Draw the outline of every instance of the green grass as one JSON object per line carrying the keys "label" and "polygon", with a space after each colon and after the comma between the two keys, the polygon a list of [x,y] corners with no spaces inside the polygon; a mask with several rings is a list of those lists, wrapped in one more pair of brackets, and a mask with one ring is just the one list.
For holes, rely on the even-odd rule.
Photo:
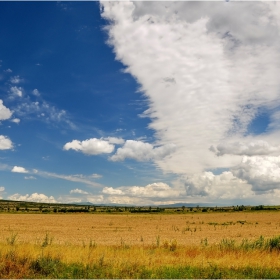
{"label": "green grass", "polygon": [[117,278],[122,279],[126,278],[153,279],[181,279],[185,278],[194,279],[225,279],[223,278],[232,279],[240,278],[245,279],[280,279],[280,269],[272,269],[257,267],[233,268],[222,268],[211,265],[205,267],[199,266],[163,266],[159,268],[150,269],[147,267],[131,263],[125,263],[116,269],[115,267],[109,264],[99,263],[101,262],[91,265],[84,265],[80,263],[66,264],[62,263],[59,259],[47,257],[38,258],[32,261],[25,258],[21,259],[14,254],[8,254],[6,257],[6,261],[0,265],[0,278],[6,279],[19,278],[27,278],[31,279],[50,278],[54,279],[58,278],[67,279],[88,279],[92,278],[99,279]]}
{"label": "green grass", "polygon": [[[44,251],[46,246],[52,246],[50,237],[47,233],[41,246],[41,253],[32,255],[24,254],[19,255],[18,252],[20,245],[16,245],[11,241],[7,250],[0,250],[0,279],[58,279],[113,279],[117,278],[122,279],[134,278],[145,279],[228,279],[280,279],[280,267],[277,266],[268,268],[264,266],[258,265],[251,266],[247,265],[239,267],[235,266],[219,266],[213,262],[208,260],[194,265],[187,263],[183,265],[169,264],[165,264],[161,266],[146,266],[138,262],[132,258],[125,260],[109,259],[106,254],[103,254],[92,262],[86,264],[81,262],[64,263],[59,256],[55,257]],[[258,239],[252,240],[244,239],[241,243],[231,239],[224,239],[218,244],[213,246],[220,252],[238,252],[245,251],[247,256],[247,252],[258,251],[268,254],[272,252],[277,253],[277,259],[280,255],[280,236],[265,239],[262,235]],[[177,253],[177,244],[176,240],[169,241],[163,241],[163,247],[159,248],[160,244],[159,235],[157,238],[158,244],[152,250],[167,250],[167,252]],[[211,250],[211,246],[206,238],[201,241],[201,246],[206,250]],[[96,243],[91,240],[88,246],[93,254],[96,247]],[[121,242],[121,247],[117,250],[128,250],[128,255],[130,248]],[[12,238],[16,235],[12,233]]]}
{"label": "green grass", "polygon": [[198,266],[163,266],[159,268],[150,268],[134,263],[123,263],[116,268],[113,264],[107,263],[103,261],[99,261],[91,265],[85,265],[81,263],[64,264],[59,258],[55,258],[48,256],[39,256],[35,259],[23,258],[18,257],[14,249],[3,255],[1,255],[2,261],[0,265],[0,278],[4,279],[23,278],[35,279],[50,278],[55,279],[59,278],[66,279],[88,279],[92,278],[99,279],[117,278],[122,279],[126,278],[153,279],[181,279],[185,278],[192,279],[234,279],[238,278],[247,279],[280,279],[280,268],[247,267],[237,268],[225,268],[210,264]]}
{"label": "green grass", "polygon": [[261,235],[258,239],[254,240],[243,239],[241,243],[237,244],[235,240],[231,239],[222,239],[220,243],[219,244],[220,249],[223,250],[252,250],[257,249],[262,250],[266,250],[270,251],[275,250],[279,251],[280,249],[280,236],[278,236],[266,239],[262,236]]}

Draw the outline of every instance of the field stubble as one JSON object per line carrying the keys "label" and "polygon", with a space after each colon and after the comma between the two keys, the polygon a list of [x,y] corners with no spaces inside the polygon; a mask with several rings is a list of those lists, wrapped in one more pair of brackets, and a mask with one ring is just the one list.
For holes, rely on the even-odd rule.
{"label": "field stubble", "polygon": [[[49,260],[54,265],[79,263],[86,267],[95,267],[95,271],[100,270],[100,278],[111,278],[123,276],[127,278],[175,278],[180,268],[198,269],[195,273],[192,269],[181,273],[177,277],[196,278],[246,278],[246,271],[242,274],[236,274],[241,269],[256,269],[247,277],[256,278],[272,278],[271,270],[279,279],[280,273],[280,238],[274,238],[280,234],[280,215],[276,212],[247,212],[242,213],[214,213],[163,215],[165,214],[121,214],[117,215],[105,214],[0,214],[0,257],[4,263],[16,263],[16,258],[22,267],[17,274],[12,273],[17,270],[9,267],[6,274],[2,273],[1,277],[19,278],[26,275],[31,278],[40,276],[47,277],[69,278],[68,274],[56,275],[58,270],[54,269],[50,274],[45,273],[40,262],[47,260],[47,267],[50,267]],[[99,278],[98,275],[85,274],[77,275],[72,273],[73,278]],[[158,271],[157,274],[147,274],[146,268]],[[39,274],[30,274],[31,267],[35,272],[39,264]],[[167,274],[159,274],[162,267],[167,268]],[[178,268],[171,273],[168,268]],[[268,269],[269,273],[264,272]]]}
{"label": "field stubble", "polygon": [[225,238],[230,238],[240,242],[244,238],[253,239],[262,235],[265,237],[272,237],[280,234],[280,214],[277,212],[247,212],[239,213],[234,212],[232,213],[221,213],[179,214],[170,215],[158,214],[85,214],[0,214],[0,240],[6,240],[13,232],[18,234],[18,242],[25,242],[34,243],[39,242],[44,237],[46,233],[53,237],[53,243],[58,244],[69,244],[79,245],[90,240],[94,240],[99,245],[119,245],[121,240],[129,245],[151,245],[157,242],[156,237],[160,238],[160,241],[176,239],[179,245],[195,245],[199,244],[201,240],[207,238],[208,244],[214,244]]}

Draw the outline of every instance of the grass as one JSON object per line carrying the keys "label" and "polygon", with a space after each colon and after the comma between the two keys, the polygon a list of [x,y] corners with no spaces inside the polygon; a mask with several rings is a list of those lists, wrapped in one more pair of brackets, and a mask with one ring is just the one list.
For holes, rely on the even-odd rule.
{"label": "grass", "polygon": [[279,259],[280,253],[280,236],[266,239],[262,236],[257,239],[239,243],[230,239],[223,239],[220,243],[212,245],[199,244],[195,246],[179,246],[176,240],[163,241],[162,245],[136,246],[125,247],[121,244],[117,246],[99,246],[91,242],[86,246],[68,244],[64,245],[50,244],[46,247],[34,244],[26,243],[12,245],[5,243],[0,243],[0,278],[4,279],[21,278],[61,278],[65,279],[74,278],[157,278],[161,279],[192,278],[198,278],[202,279],[209,278],[271,278],[280,278],[280,263]]}
{"label": "grass", "polygon": [[49,215],[27,214],[23,216],[19,214],[8,215],[0,214],[1,221],[0,228],[0,278],[126,278],[223,278],[280,278],[280,238],[279,234],[280,216],[277,212],[255,213],[234,213],[188,213],[180,215],[142,214],[97,214],[91,215],[85,214]]}

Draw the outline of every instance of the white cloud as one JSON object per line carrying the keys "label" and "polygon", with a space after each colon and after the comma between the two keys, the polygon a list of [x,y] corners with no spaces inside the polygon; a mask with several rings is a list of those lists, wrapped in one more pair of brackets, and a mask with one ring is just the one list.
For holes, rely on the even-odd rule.
{"label": "white cloud", "polygon": [[132,206],[141,205],[149,205],[158,204],[162,204],[165,202],[157,199],[155,202],[154,200],[150,198],[136,197],[125,196],[113,195],[108,196],[110,197],[105,197],[103,198],[104,204],[109,203],[119,204],[124,205],[134,205]]}
{"label": "white cloud", "polygon": [[70,194],[76,193],[81,194],[87,194],[89,193],[80,189],[76,188],[76,189],[70,191]]}
{"label": "white cloud", "polygon": [[226,154],[239,155],[255,156],[258,155],[265,155],[280,154],[280,146],[275,146],[271,145],[266,141],[260,140],[256,140],[258,141],[250,142],[248,143],[239,141],[235,142],[228,143],[224,143],[217,145],[216,150],[212,145],[210,149],[214,152],[215,152],[217,156],[222,156]]}
{"label": "white cloud", "polygon": [[3,120],[9,119],[12,115],[12,113],[8,108],[3,105],[3,102],[0,98],[0,121]]}
{"label": "white cloud", "polygon": [[114,195],[117,194],[121,195],[124,194],[122,190],[118,189],[115,189],[111,187],[106,187],[101,191],[105,194],[113,195],[112,194]]}
{"label": "white cloud", "polygon": [[33,95],[38,96],[40,96],[40,91],[39,93],[38,89],[35,89],[32,91]]}
{"label": "white cloud", "polygon": [[28,172],[25,168],[17,166],[14,166],[11,171],[11,172],[20,173],[28,173]]}
{"label": "white cloud", "polygon": [[91,202],[92,203],[98,204],[100,203],[104,203],[104,197],[101,195],[94,195],[90,196],[87,196],[87,201]]}
{"label": "white cloud", "polygon": [[106,187],[101,191],[105,194],[110,195],[124,195],[128,197],[138,197],[138,198],[142,197],[147,198],[171,198],[178,197],[185,194],[185,190],[183,189],[176,189],[172,188],[168,185],[162,182],[158,182],[158,183],[149,184],[144,187],[139,186],[121,187],[115,189],[111,187]]}
{"label": "white cloud", "polygon": [[169,155],[174,152],[176,148],[174,144],[169,144],[159,147],[155,147],[151,144],[140,141],[131,140],[127,140],[123,146],[123,147],[117,149],[116,153],[111,157],[111,160],[116,161],[121,161],[127,158],[134,159],[138,161],[143,161],[156,160],[161,159]]}
{"label": "white cloud", "polygon": [[15,96],[22,97],[23,95],[23,88],[15,86],[10,88],[10,92]]}
{"label": "white cloud", "polygon": [[12,70],[8,68],[8,69],[5,70],[5,72],[10,73],[12,73]]}
{"label": "white cloud", "polygon": [[[150,128],[154,130],[158,145],[176,144],[176,151],[167,158],[159,158],[154,161],[163,171],[184,174],[199,173],[207,169],[222,168],[229,168],[240,163],[240,156],[227,154],[222,157],[217,157],[208,149],[212,144],[215,148],[220,142],[231,142],[233,136],[242,142],[248,126],[257,115],[259,108],[265,109],[270,113],[280,107],[279,91],[280,83],[278,76],[280,69],[279,34],[279,14],[273,10],[279,9],[279,2],[272,5],[262,2],[185,2],[136,2],[121,1],[117,2],[103,1],[102,17],[110,20],[107,28],[110,44],[114,49],[117,59],[127,67],[125,71],[135,77],[148,101],[149,109],[143,114],[151,118]],[[116,154],[115,159],[122,159],[121,155]]]}
{"label": "white cloud", "polygon": [[100,138],[102,139],[109,142],[111,144],[122,144],[126,141],[124,139],[115,137],[106,137],[104,138]]}
{"label": "white cloud", "polygon": [[12,141],[6,136],[0,135],[0,150],[3,150],[12,149],[13,147]]}
{"label": "white cloud", "polygon": [[76,151],[80,151],[85,154],[90,155],[96,155],[105,153],[109,153],[113,152],[115,146],[111,144],[107,141],[95,138],[90,138],[92,139],[83,140],[85,141],[74,140],[71,142],[66,143],[63,148],[64,150],[68,150],[72,149]]}
{"label": "white cloud", "polygon": [[35,180],[37,179],[33,176],[25,176],[24,179],[29,180]]}
{"label": "white cloud", "polygon": [[17,193],[8,197],[8,199],[18,201],[27,201],[34,202],[51,203],[55,203],[57,202],[53,196],[49,196],[49,197],[44,194],[40,194],[36,193],[23,195]]}
{"label": "white cloud", "polygon": [[10,121],[18,124],[20,123],[20,119],[16,118],[15,118]]}
{"label": "white cloud", "polygon": [[96,179],[102,178],[102,175],[95,173],[94,173],[88,177]]}
{"label": "white cloud", "polygon": [[0,187],[0,192],[3,192],[5,189],[5,187],[1,186]]}
{"label": "white cloud", "polygon": [[184,184],[186,191],[187,196],[207,197],[211,199],[242,199],[250,197],[254,195],[251,189],[251,185],[245,181],[234,176],[232,172],[226,171],[219,175],[215,175],[211,172],[205,172],[184,177],[184,175],[180,180],[179,184]]}
{"label": "white cloud", "polygon": [[28,118],[35,118],[48,123],[58,124],[59,123],[65,123],[73,129],[77,128],[76,127],[70,120],[68,115],[66,111],[64,110],[60,110],[54,106],[51,105],[45,101],[39,102],[38,101],[32,102],[27,98],[25,98],[14,110],[15,114],[21,117]]}
{"label": "white cloud", "polygon": [[232,173],[237,177],[248,182],[248,183],[252,185],[252,189],[256,192],[263,192],[270,191],[276,189],[280,190],[280,157],[276,157],[270,156],[262,157],[258,156],[250,157],[244,156],[241,163],[232,169]]}
{"label": "white cloud", "polygon": [[35,170],[33,170],[34,173],[41,176],[45,177],[56,178],[73,182],[78,182],[83,183],[89,186],[100,188],[102,188],[105,186],[101,184],[93,181],[91,180],[96,178],[97,177],[92,177],[92,175],[88,176],[82,175],[83,174],[69,175],[59,174],[41,171]]}
{"label": "white cloud", "polygon": [[15,77],[11,77],[10,80],[11,83],[16,84],[20,83],[22,80],[22,78],[21,80],[19,76],[13,76]]}

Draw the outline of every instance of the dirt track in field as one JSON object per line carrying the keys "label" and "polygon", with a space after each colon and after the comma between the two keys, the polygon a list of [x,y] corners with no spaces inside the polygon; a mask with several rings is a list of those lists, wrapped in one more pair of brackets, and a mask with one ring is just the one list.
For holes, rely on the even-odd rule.
{"label": "dirt track in field", "polygon": [[28,242],[41,243],[47,232],[53,240],[53,243],[65,244],[69,243],[74,244],[88,244],[90,240],[94,241],[98,244],[107,245],[118,245],[122,242],[132,245],[135,244],[156,244],[157,240],[161,241],[175,239],[181,245],[200,244],[201,240],[207,238],[209,244],[218,242],[224,238],[230,238],[240,241],[245,238],[250,239],[254,239],[260,236],[269,237],[280,235],[280,213],[276,212],[260,212],[207,213],[167,214],[0,214],[0,241],[4,241],[13,234],[17,234],[18,242]]}

